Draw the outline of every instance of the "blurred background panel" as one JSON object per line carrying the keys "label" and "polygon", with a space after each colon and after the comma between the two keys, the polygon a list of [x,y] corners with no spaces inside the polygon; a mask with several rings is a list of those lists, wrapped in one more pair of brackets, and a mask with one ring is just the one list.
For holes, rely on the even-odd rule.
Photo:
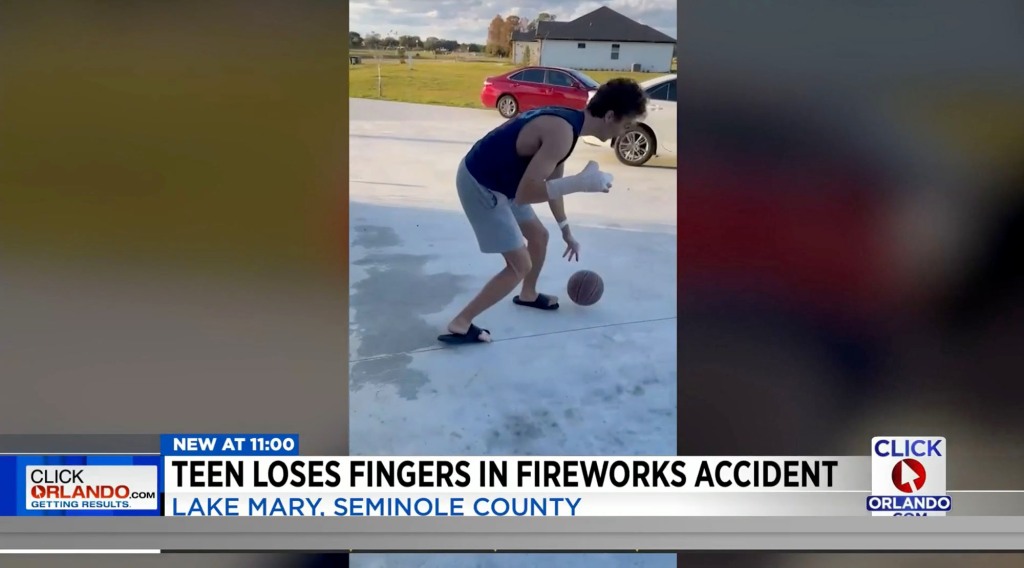
{"label": "blurred background panel", "polygon": [[[1024,210],[1024,5],[1015,0],[870,2],[684,2],[680,4],[680,236],[680,454],[867,454],[872,435],[919,433],[946,436],[949,442],[949,486],[954,489],[1018,489],[1024,485],[1024,458],[1018,442],[1024,428],[1019,406],[1024,360],[1018,355],[1024,324],[1020,253]],[[909,555],[730,554],[679,556],[683,566],[919,566],[1007,566],[1024,564],[1021,555]]]}
{"label": "blurred background panel", "polygon": [[[954,369],[951,362],[972,360],[969,345],[995,345],[984,334],[1010,330],[1019,272],[1013,259],[1024,173],[1024,13],[1019,2],[994,0],[969,4],[942,0],[933,2],[787,3],[735,2],[686,4],[680,62],[683,96],[680,137],[687,161],[680,167],[682,324],[690,339],[681,343],[684,430],[701,434],[681,437],[682,449],[714,453],[779,451],[794,452],[836,451],[842,431],[905,385],[921,396],[958,389],[983,395],[976,378]],[[984,407],[1007,399],[1017,381],[992,381]],[[734,428],[699,429],[715,417],[733,422]],[[776,411],[764,402],[779,406],[790,420],[763,422]],[[1015,369],[998,367],[985,375],[1005,377]],[[748,402],[752,407],[725,414],[726,407]],[[770,399],[746,395],[763,391]]]}
{"label": "blurred background panel", "polygon": [[2,2],[5,26],[0,36],[4,81],[0,96],[4,127],[0,136],[0,179],[4,204],[0,231],[5,257],[121,261],[131,266],[180,264],[186,270],[235,275],[319,273],[338,270],[336,252],[345,248],[324,233],[325,223],[337,223],[342,194],[346,123],[344,119],[345,45],[337,30],[342,11],[326,2],[183,2],[166,4],[44,0],[40,2]]}
{"label": "blurred background panel", "polygon": [[[347,453],[347,228],[346,3],[317,0],[138,2],[83,0],[0,1],[0,384],[0,432],[158,433],[165,431],[298,431],[305,453]],[[5,558],[4,566],[252,566],[275,562],[275,556],[190,555],[167,558]]]}

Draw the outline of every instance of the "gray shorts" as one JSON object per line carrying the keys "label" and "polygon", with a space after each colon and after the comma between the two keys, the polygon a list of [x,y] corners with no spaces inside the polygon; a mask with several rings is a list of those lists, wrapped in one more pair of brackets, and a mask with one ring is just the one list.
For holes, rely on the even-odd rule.
{"label": "gray shorts", "polygon": [[456,181],[458,193],[462,206],[475,234],[481,251],[485,253],[505,253],[521,248],[525,243],[519,224],[536,218],[536,214],[530,204],[516,204],[503,194],[498,193],[480,185],[468,170],[463,160],[459,165]]}

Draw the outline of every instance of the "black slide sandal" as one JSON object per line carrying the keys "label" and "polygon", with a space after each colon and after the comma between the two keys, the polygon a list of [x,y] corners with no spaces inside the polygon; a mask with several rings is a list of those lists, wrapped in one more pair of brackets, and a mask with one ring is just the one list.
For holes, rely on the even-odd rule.
{"label": "black slide sandal", "polygon": [[539,294],[536,300],[530,302],[522,301],[518,295],[513,298],[513,302],[518,305],[539,309],[547,311],[551,310],[555,310],[559,308],[559,304],[556,302],[552,303],[552,297],[544,294]]}
{"label": "black slide sandal", "polygon": [[438,340],[445,343],[452,344],[487,343],[490,341],[481,339],[481,334],[484,333],[490,334],[489,330],[479,328],[479,327],[472,323],[465,334],[450,333],[439,336]]}

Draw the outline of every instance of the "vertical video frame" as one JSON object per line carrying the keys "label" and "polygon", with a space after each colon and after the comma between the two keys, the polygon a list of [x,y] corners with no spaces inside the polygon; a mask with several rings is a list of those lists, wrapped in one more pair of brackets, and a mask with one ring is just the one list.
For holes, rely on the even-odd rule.
{"label": "vertical video frame", "polygon": [[[550,2],[534,12],[501,15],[467,0],[444,5],[389,1],[390,11],[366,2],[350,4],[350,180],[350,455],[516,456],[521,455],[675,455],[677,410],[676,223],[676,7],[673,3],[614,10],[584,2]],[[416,554],[352,554],[352,566],[556,565],[561,566],[676,566],[675,555],[575,554],[546,559],[541,555]]]}

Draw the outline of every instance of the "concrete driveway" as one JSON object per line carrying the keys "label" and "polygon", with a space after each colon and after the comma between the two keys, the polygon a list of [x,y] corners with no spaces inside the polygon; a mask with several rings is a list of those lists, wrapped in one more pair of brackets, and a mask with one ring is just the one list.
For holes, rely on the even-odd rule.
{"label": "concrete driveway", "polygon": [[[477,319],[496,338],[493,344],[446,347],[435,340],[450,318],[504,264],[500,256],[481,255],[459,204],[453,183],[458,162],[474,141],[503,120],[496,112],[351,99],[350,186],[350,334],[350,450],[355,455],[595,455],[674,454],[676,449],[676,170],[657,166],[632,168],[619,164],[609,149],[581,145],[565,167],[575,173],[593,158],[617,178],[611,194],[568,196],[565,206],[582,247],[580,262],[571,264],[560,258],[564,248],[547,206],[536,207],[553,234],[541,289],[561,297],[561,310],[545,313],[513,305],[510,297]],[[675,566],[674,555],[580,555],[536,556],[356,555],[355,566]],[[586,309],[570,303],[564,293],[569,274],[583,268],[597,271],[605,279],[606,293],[599,303]]]}

